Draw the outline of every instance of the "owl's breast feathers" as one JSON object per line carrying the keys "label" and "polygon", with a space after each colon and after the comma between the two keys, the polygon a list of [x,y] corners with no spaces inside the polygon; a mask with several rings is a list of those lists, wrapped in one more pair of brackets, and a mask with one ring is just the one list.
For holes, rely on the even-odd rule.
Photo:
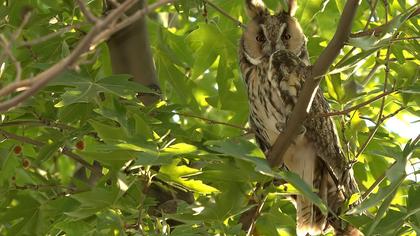
{"label": "owl's breast feathers", "polygon": [[[248,88],[248,92],[250,108],[250,122],[252,126],[257,134],[256,138],[262,149],[267,152],[274,143],[278,135],[284,131],[288,117],[291,113],[296,103],[305,79],[309,76],[311,67],[306,65],[301,59],[291,52],[284,50],[280,50],[269,57],[263,58],[260,64],[254,65],[248,61],[241,51],[240,54],[240,62],[241,70]],[[341,174],[349,170],[347,161],[341,150],[333,122],[330,118],[322,117],[313,118],[316,114],[329,112],[329,106],[319,88],[313,101],[309,117],[304,123],[306,130],[305,137],[309,139],[314,144],[317,155],[326,163],[326,167],[336,184],[343,184],[347,188],[353,189],[353,183],[348,183],[347,174]]]}

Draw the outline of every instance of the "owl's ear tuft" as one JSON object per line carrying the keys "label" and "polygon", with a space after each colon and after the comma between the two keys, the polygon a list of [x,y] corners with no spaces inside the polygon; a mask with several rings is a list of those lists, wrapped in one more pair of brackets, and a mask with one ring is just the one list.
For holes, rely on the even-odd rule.
{"label": "owl's ear tuft", "polygon": [[280,13],[284,13],[293,17],[295,15],[297,8],[297,0],[282,0],[280,6],[278,10]]}
{"label": "owl's ear tuft", "polygon": [[262,0],[245,0],[246,6],[246,11],[248,15],[251,19],[256,17],[264,15],[266,12],[266,8]]}
{"label": "owl's ear tuft", "polygon": [[288,0],[288,5],[289,9],[287,13],[291,16],[294,16],[296,12],[297,8],[297,0]]}

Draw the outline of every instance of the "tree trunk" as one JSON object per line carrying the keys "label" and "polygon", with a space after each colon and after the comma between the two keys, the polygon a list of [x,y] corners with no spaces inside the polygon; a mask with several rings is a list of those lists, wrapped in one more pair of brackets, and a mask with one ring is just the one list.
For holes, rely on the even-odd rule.
{"label": "tree trunk", "polygon": [[[159,85],[156,74],[146,24],[147,17],[144,17],[136,22],[113,35],[107,42],[111,56],[112,68],[114,74],[128,74],[132,75],[134,80],[146,86],[159,91]],[[141,94],[140,99],[146,106],[158,100],[158,96]],[[129,15],[144,7],[144,0],[139,0],[127,13]]]}

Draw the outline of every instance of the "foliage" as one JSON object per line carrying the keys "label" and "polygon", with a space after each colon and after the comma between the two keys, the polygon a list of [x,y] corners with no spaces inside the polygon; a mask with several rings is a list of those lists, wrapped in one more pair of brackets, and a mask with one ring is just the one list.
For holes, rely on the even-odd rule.
{"label": "foliage", "polygon": [[[23,104],[1,115],[0,132],[3,136],[0,148],[0,235],[200,235],[246,235],[239,222],[240,215],[249,208],[249,199],[265,203],[255,226],[260,235],[295,235],[295,209],[286,196],[293,192],[303,194],[322,207],[326,207],[300,179],[288,172],[271,171],[249,132],[247,123],[248,109],[245,86],[239,72],[236,52],[241,30],[233,21],[200,0],[179,0],[175,4],[159,8],[157,16],[147,22],[161,89],[161,101],[146,107],[136,98],[136,93],[154,92],[132,81],[129,76],[112,74],[109,54],[104,42],[81,58],[78,66],[68,69],[45,88]],[[420,159],[418,142],[391,131],[386,121],[390,118],[399,120],[420,115],[419,102],[419,18],[408,16],[415,10],[411,1],[388,1],[386,6],[379,0],[372,16],[373,1],[362,1],[352,32],[363,31],[370,17],[369,28],[392,22],[380,35],[351,38],[322,85],[333,110],[344,110],[367,100],[383,92],[393,90],[397,92],[344,115],[334,117],[348,159],[355,159],[354,172],[362,194],[353,196],[352,203],[362,196],[361,203],[341,216],[359,228],[367,235],[415,235],[420,232],[420,187],[416,178]],[[89,29],[87,24],[41,43],[27,46],[23,43],[49,34],[69,25],[83,23],[82,14],[71,0],[2,0],[0,4],[0,36],[10,39],[22,22],[22,11],[29,8],[34,14],[10,49],[23,67],[22,78],[28,78],[46,69],[68,54]],[[301,1],[296,15],[309,39],[308,49],[313,63],[333,36],[345,0]],[[84,164],[101,163],[103,176],[92,185],[73,177],[82,163],[69,152],[81,157]],[[212,0],[216,5],[235,18],[246,22],[242,0]],[[17,72],[13,60],[9,58],[0,68],[1,86],[14,80]],[[289,184],[260,189],[256,183],[269,183],[274,177],[287,180]],[[88,5],[96,15],[102,14],[102,0],[91,0]],[[265,0],[268,6],[275,11],[279,1]],[[162,200],[163,195],[152,195],[158,189],[172,198]],[[183,196],[190,192],[193,202]],[[86,170],[86,176],[95,175],[91,170]]]}

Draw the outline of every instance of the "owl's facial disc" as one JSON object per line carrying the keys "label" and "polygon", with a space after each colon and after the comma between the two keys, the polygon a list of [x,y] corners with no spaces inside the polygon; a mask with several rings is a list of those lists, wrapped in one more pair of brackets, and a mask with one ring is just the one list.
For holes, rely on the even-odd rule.
{"label": "owl's facial disc", "polygon": [[282,12],[276,15],[271,15],[267,13],[254,17],[249,23],[243,35],[243,45],[246,56],[251,63],[255,65],[260,64],[265,58],[267,59],[275,52],[279,50],[287,50],[298,56],[302,55],[302,50],[306,50],[306,39],[298,22],[291,16]]}

